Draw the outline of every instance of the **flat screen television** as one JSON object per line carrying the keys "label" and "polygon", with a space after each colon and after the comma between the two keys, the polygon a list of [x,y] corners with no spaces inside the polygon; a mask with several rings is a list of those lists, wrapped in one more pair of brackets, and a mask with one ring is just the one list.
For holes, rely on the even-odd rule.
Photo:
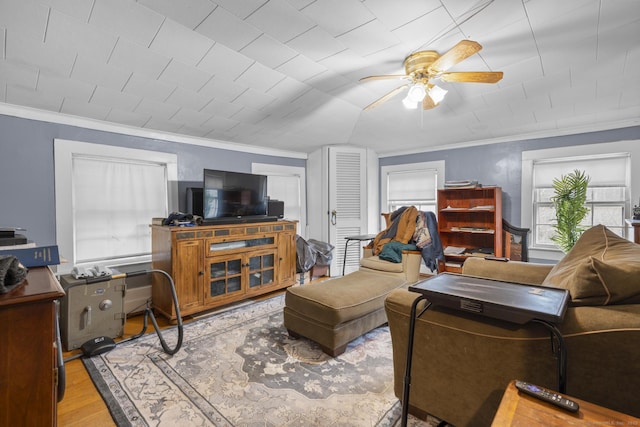
{"label": "flat screen television", "polygon": [[267,177],[262,175],[218,170],[204,169],[203,198],[203,219],[205,223],[243,222],[272,220],[267,215]]}

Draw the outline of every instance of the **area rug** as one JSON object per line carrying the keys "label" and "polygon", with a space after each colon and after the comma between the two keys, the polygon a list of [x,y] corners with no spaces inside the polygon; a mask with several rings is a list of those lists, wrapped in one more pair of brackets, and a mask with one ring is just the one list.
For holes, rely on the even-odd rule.
{"label": "area rug", "polygon": [[[305,339],[291,339],[283,325],[282,312],[284,297],[280,296],[253,303],[186,324],[182,349],[172,357],[163,352],[156,334],[151,334],[119,345],[109,353],[83,359],[86,368],[107,405],[116,424],[120,426],[375,426],[398,426],[402,407],[393,392],[393,372],[390,334],[387,327],[381,327],[352,342],[341,356],[333,358],[323,353],[315,343]],[[177,330],[172,328],[162,332],[170,348],[176,342]],[[410,417],[410,426],[437,425],[437,420],[426,422]]]}

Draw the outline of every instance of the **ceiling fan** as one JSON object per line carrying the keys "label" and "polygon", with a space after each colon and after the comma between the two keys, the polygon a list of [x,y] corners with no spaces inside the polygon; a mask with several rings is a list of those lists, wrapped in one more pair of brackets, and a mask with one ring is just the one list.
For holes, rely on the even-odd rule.
{"label": "ceiling fan", "polygon": [[451,49],[442,55],[433,50],[417,51],[404,59],[405,75],[378,75],[365,77],[359,80],[363,82],[375,80],[397,79],[408,80],[408,82],[396,88],[375,101],[364,108],[365,112],[375,108],[398,94],[407,87],[408,92],[403,104],[408,108],[416,108],[420,101],[424,110],[436,107],[444,97],[447,91],[436,85],[431,81],[437,79],[446,82],[495,83],[501,80],[504,72],[446,72],[453,66],[481,50],[482,46],[477,42],[469,40],[462,40]]}

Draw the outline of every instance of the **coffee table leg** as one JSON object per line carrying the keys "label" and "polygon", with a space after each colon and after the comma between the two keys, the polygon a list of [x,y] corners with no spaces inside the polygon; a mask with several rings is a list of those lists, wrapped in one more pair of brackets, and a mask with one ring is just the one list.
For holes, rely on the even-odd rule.
{"label": "coffee table leg", "polygon": [[410,314],[409,332],[407,347],[406,365],[405,370],[403,395],[402,404],[402,411],[401,426],[406,427],[408,418],[409,400],[411,380],[411,375],[412,355],[414,336],[415,324],[416,318],[421,315],[430,307],[431,303],[427,302],[427,304],[420,314],[416,316],[417,306],[421,300],[426,300],[425,296],[421,295],[413,301]]}
{"label": "coffee table leg", "polygon": [[557,386],[558,392],[563,394],[566,393],[567,371],[567,361],[566,346],[562,335],[555,325],[546,321],[538,319],[532,319],[532,321],[544,325],[550,332],[552,336],[552,341],[554,337],[558,344],[554,351],[557,362]]}

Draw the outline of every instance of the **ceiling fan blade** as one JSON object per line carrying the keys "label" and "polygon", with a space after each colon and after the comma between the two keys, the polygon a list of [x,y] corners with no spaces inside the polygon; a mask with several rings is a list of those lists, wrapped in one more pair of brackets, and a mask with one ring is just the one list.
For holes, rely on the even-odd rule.
{"label": "ceiling fan blade", "polygon": [[406,79],[409,77],[406,75],[373,75],[375,76],[370,76],[362,78],[358,81],[362,82],[374,80],[379,80],[400,79]]}
{"label": "ceiling fan blade", "polygon": [[481,83],[495,83],[501,80],[503,76],[503,72],[452,72],[450,73],[442,73],[439,77],[442,81],[449,82],[458,82]]}
{"label": "ceiling fan blade", "polygon": [[387,101],[396,95],[409,85],[407,84],[398,87],[394,89],[375,101],[364,108],[364,112],[372,109],[378,106]]}
{"label": "ceiling fan blade", "polygon": [[428,94],[423,98],[422,105],[423,110],[427,110],[430,109],[435,108],[438,104],[435,103],[431,97]]}
{"label": "ceiling fan blade", "polygon": [[428,73],[435,74],[443,72],[470,56],[476,53],[482,49],[482,46],[477,42],[469,40],[462,40],[451,49],[434,61],[428,68]]}

